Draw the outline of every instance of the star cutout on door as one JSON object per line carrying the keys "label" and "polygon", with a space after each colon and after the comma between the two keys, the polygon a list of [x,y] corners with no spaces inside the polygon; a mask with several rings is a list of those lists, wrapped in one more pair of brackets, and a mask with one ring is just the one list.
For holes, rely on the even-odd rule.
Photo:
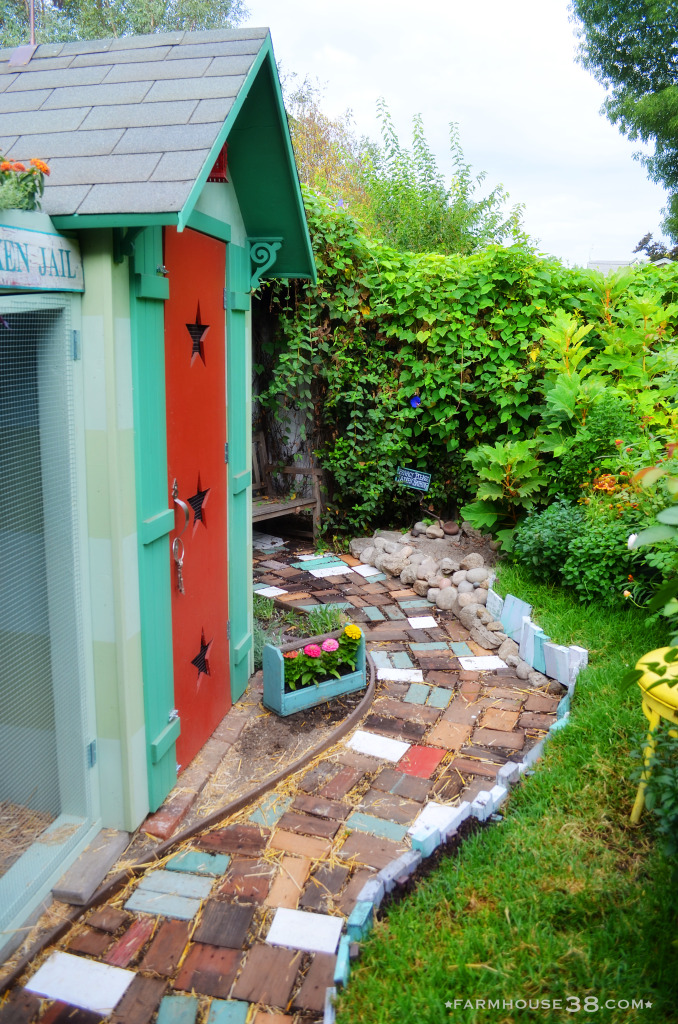
{"label": "star cutout on door", "polygon": [[198,356],[205,366],[204,339],[209,329],[209,325],[201,323],[200,304],[198,302],[195,323],[185,325],[192,339],[191,366]]}
{"label": "star cutout on door", "polygon": [[195,666],[198,670],[197,684],[199,689],[202,675],[210,676],[210,652],[213,641],[206,643],[204,629],[201,632],[201,644],[199,653],[191,660],[191,664]]}
{"label": "star cutout on door", "polygon": [[197,487],[197,493],[188,498],[188,503],[193,510],[194,515],[193,530],[194,534],[198,527],[198,523],[202,523],[206,528],[207,524],[205,514],[205,506],[209,496],[210,488],[203,489],[202,487],[200,474],[198,474]]}

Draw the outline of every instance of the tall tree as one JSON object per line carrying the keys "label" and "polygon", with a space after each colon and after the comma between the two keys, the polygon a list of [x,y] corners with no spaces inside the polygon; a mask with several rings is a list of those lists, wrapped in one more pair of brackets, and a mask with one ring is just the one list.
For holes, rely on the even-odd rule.
{"label": "tall tree", "polygon": [[580,37],[579,60],[609,91],[603,108],[606,115],[628,138],[654,144],[653,155],[638,155],[652,180],[664,186],[669,193],[663,227],[673,240],[678,241],[678,2],[674,0],[572,0],[571,9]]}
{"label": "tall tree", "polygon": [[379,235],[390,245],[403,251],[427,251],[447,253],[471,253],[487,245],[528,240],[522,228],[522,206],[518,204],[507,210],[505,205],[509,198],[501,183],[483,195],[484,172],[474,175],[463,155],[457,124],[450,124],[450,147],[454,171],[451,183],[447,184],[425,137],[421,115],[414,116],[412,147],[410,151],[401,145],[386,104],[381,100],[378,105],[378,115],[381,123],[382,145],[368,152],[363,173],[368,200],[367,226],[370,233]]}
{"label": "tall tree", "polygon": [[[197,30],[235,27],[249,15],[243,0],[35,0],[36,38],[38,42],[115,37],[175,30]],[[0,0],[0,45],[13,46],[29,40],[29,0]]]}

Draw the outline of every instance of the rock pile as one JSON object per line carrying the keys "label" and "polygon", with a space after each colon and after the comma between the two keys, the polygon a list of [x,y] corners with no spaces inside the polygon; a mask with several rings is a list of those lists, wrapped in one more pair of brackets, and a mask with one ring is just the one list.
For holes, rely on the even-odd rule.
{"label": "rock pile", "polygon": [[519,646],[504,633],[502,624],[487,609],[488,592],[495,577],[492,567],[486,564],[485,557],[477,551],[462,551],[462,540],[476,534],[465,522],[455,535],[440,527],[417,523],[410,532],[404,534],[393,531],[377,530],[372,538],[357,538],[350,541],[349,550],[354,557],[388,575],[399,578],[403,585],[410,588],[441,610],[452,612],[469,631],[472,639],[486,650],[492,650],[515,670],[517,676],[538,687],[552,682],[519,657]]}

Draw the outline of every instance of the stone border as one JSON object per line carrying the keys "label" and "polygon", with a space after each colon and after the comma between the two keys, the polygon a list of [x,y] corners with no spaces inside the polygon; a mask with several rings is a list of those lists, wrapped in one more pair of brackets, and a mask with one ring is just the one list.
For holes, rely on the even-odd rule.
{"label": "stone border", "polygon": [[516,785],[525,773],[531,772],[543,753],[548,737],[568,725],[571,701],[579,672],[588,664],[588,651],[575,645],[567,647],[551,643],[549,638],[530,618],[532,607],[509,593],[504,600],[490,587],[487,593],[487,609],[503,624],[507,635],[518,644],[521,659],[535,670],[567,687],[568,692],[559,703],[556,720],[551,726],[548,733],[527,752],[521,762],[507,762],[498,770],[496,783],[490,790],[482,790],[472,802],[463,801],[457,806],[437,805],[428,822],[410,831],[412,849],[391,862],[364,885],[357,898],[356,904],[347,920],[339,944],[333,986],[326,990],[323,1024],[336,1024],[335,1002],[338,988],[347,986],[350,972],[350,946],[365,939],[373,924],[375,915],[386,895],[392,892],[397,884],[403,884],[425,861],[456,836],[459,828],[466,819],[474,818],[481,823],[489,823],[509,796],[511,786]]}

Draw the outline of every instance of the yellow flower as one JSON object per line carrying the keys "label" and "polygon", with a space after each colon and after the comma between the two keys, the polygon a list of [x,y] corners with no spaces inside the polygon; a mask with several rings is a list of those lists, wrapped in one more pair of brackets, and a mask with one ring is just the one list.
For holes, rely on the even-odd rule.
{"label": "yellow flower", "polygon": [[358,639],[363,635],[359,627],[353,624],[348,624],[350,625],[346,626],[344,631],[347,636],[351,639]]}
{"label": "yellow flower", "polygon": [[532,361],[535,363],[539,355],[539,349],[534,349],[530,351],[529,355]]}

